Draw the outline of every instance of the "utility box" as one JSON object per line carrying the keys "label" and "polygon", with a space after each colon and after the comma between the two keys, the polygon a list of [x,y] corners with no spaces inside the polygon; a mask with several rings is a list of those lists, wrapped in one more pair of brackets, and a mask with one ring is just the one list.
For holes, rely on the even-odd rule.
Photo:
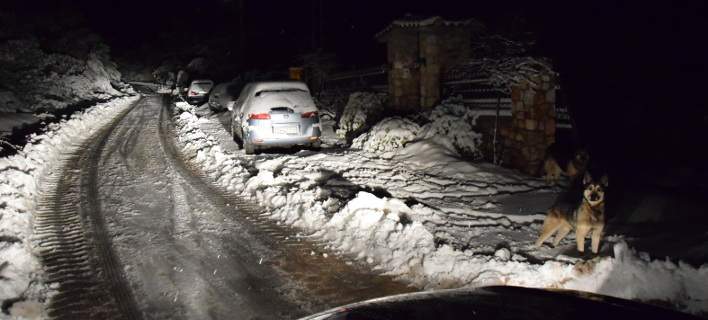
{"label": "utility box", "polygon": [[387,47],[388,75],[388,84],[390,96],[390,104],[395,111],[402,113],[409,113],[416,112],[435,106],[441,99],[441,76],[448,68],[471,58],[471,39],[474,33],[482,29],[482,24],[472,19],[456,21],[446,20],[437,16],[424,19],[418,19],[408,16],[401,19],[395,20],[375,36],[378,41],[386,43]]}
{"label": "utility box", "polygon": [[302,81],[303,75],[303,68],[301,67],[290,67],[289,70],[289,77],[291,80]]}

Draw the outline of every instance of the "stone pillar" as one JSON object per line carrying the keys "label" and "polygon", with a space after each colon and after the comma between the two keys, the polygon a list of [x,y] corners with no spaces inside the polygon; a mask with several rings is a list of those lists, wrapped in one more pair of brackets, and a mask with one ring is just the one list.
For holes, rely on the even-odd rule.
{"label": "stone pillar", "polygon": [[556,128],[555,117],[555,82],[551,76],[543,75],[511,87],[512,111],[512,122],[510,130],[503,132],[506,136],[507,149],[505,163],[510,166],[530,175],[537,176],[541,174],[541,169],[547,147],[555,141],[555,132]]}
{"label": "stone pillar", "polygon": [[420,106],[423,108],[432,108],[440,100],[441,90],[440,85],[442,62],[441,31],[437,28],[431,27],[421,32],[420,49],[421,62],[420,73],[420,93],[421,97]]}
{"label": "stone pillar", "polygon": [[[404,113],[417,112],[422,109],[434,107],[441,100],[441,77],[448,67],[469,59],[471,51],[471,44],[472,20],[456,21],[448,21],[436,16],[425,19],[415,19],[405,18],[401,20],[397,20],[376,35],[378,40],[387,44],[387,51],[389,67],[389,82],[390,104],[397,112]],[[481,30],[481,24],[475,23],[473,28]]]}
{"label": "stone pillar", "polygon": [[390,64],[389,77],[389,88],[391,105],[400,112],[406,109],[418,110],[420,103],[420,75],[418,65],[418,53],[415,49],[418,45],[418,38],[416,33],[401,29],[393,29],[389,38],[387,47],[388,55],[388,60]]}

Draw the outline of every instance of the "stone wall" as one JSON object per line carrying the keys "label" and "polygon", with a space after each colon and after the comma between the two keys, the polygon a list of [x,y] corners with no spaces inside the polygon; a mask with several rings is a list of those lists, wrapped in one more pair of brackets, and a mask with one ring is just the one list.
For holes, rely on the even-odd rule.
{"label": "stone wall", "polygon": [[509,127],[504,127],[500,130],[504,138],[505,148],[503,163],[507,166],[520,170],[525,173],[536,176],[540,175],[546,150],[555,140],[556,121],[555,116],[555,79],[549,75],[542,75],[511,87],[512,111],[512,119]]}

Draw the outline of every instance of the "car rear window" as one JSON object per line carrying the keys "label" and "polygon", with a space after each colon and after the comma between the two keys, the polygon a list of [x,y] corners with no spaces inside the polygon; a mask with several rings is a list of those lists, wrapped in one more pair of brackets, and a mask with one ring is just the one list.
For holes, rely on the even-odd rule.
{"label": "car rear window", "polygon": [[212,83],[206,82],[198,82],[192,84],[192,88],[198,90],[208,91],[213,86]]}
{"label": "car rear window", "polygon": [[282,89],[278,89],[264,90],[256,92],[255,96],[257,97],[265,93],[273,93],[292,92],[303,92],[308,93],[308,91],[306,90],[301,89],[297,88],[284,88]]}

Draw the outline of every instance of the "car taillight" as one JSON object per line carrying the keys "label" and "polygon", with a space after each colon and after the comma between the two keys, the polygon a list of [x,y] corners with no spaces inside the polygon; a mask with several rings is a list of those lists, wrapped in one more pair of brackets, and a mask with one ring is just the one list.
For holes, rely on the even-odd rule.
{"label": "car taillight", "polygon": [[316,111],[314,112],[306,112],[301,114],[301,117],[304,118],[313,118],[317,116],[317,112]]}
{"label": "car taillight", "polygon": [[249,120],[264,120],[269,119],[271,118],[269,113],[262,113],[258,114],[250,114],[249,116]]}

